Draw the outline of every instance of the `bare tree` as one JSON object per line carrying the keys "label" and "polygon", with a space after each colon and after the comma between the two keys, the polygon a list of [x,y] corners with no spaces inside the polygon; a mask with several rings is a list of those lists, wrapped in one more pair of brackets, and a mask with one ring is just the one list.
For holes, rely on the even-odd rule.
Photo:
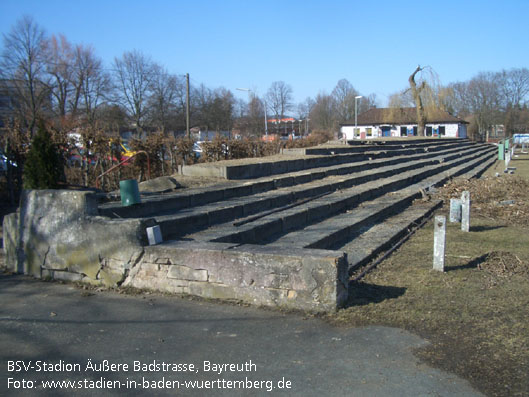
{"label": "bare tree", "polygon": [[409,77],[408,79],[412,95],[414,99],[416,107],[418,128],[418,136],[424,136],[425,134],[426,114],[424,110],[423,103],[421,96],[421,92],[425,89],[426,83],[424,80],[418,87],[415,80],[417,73],[421,72],[425,68],[421,68],[420,64],[415,70]]}
{"label": "bare tree", "polygon": [[265,113],[265,105],[263,101],[253,94],[248,105],[248,126],[250,135],[255,136],[260,136],[265,130],[265,125],[264,121]]}
{"label": "bare tree", "polygon": [[32,136],[35,128],[37,119],[44,111],[49,102],[49,86],[45,80],[45,45],[46,39],[44,30],[29,16],[23,16],[14,26],[8,34],[4,36],[4,47],[0,67],[2,78],[9,83],[9,90],[15,97],[15,103],[22,119],[26,122]]}
{"label": "bare tree", "polygon": [[333,133],[336,129],[336,116],[335,118],[336,110],[336,106],[335,101],[332,95],[327,95],[324,93],[320,93],[316,98],[315,104],[312,108],[309,116],[311,120],[311,123],[314,129],[320,130]]}
{"label": "bare tree", "polygon": [[111,78],[109,74],[103,68],[101,59],[95,55],[95,52],[91,46],[86,46],[78,45],[75,49],[75,60],[76,64],[73,82],[75,95],[73,95],[70,106],[74,115],[78,109],[83,112],[87,122],[94,126],[96,121],[98,109],[110,95],[112,89]]}
{"label": "bare tree", "polygon": [[446,88],[447,90],[447,95],[445,99],[446,107],[451,113],[459,117],[463,118],[471,114],[471,109],[470,104],[468,98],[468,82],[458,82],[449,84]]}
{"label": "bare tree", "polygon": [[500,102],[500,96],[497,76],[492,73],[480,73],[468,82],[467,89],[467,99],[469,103],[471,111],[477,124],[479,135],[483,138],[489,127],[498,122],[498,114]]}
{"label": "bare tree", "polygon": [[147,101],[150,94],[151,84],[153,78],[154,64],[150,59],[137,50],[130,52],[125,52],[121,58],[116,58],[114,62],[116,84],[118,89],[118,95],[122,104],[128,111],[130,116],[134,122],[138,138],[142,138],[144,126],[144,122],[147,112]]}
{"label": "bare tree", "polygon": [[208,115],[209,126],[219,132],[222,130],[231,130],[233,122],[233,115],[235,100],[233,93],[225,88],[220,88],[215,91],[213,100],[209,108]]}
{"label": "bare tree", "polygon": [[50,81],[50,91],[55,101],[55,113],[59,118],[64,119],[67,113],[67,103],[72,90],[72,76],[74,72],[74,53],[71,45],[63,34],[58,36],[53,35],[47,42],[46,49],[46,71],[52,78]]}
{"label": "bare tree", "polygon": [[175,118],[177,111],[177,101],[179,92],[183,92],[183,87],[179,86],[181,83],[177,76],[168,73],[168,71],[158,65],[154,65],[153,72],[153,76],[151,86],[151,95],[149,99],[149,116],[154,126],[164,134],[171,120]]}
{"label": "bare tree", "polygon": [[57,37],[53,35],[47,43],[47,71],[50,76],[50,91],[54,99],[55,113],[63,123],[68,115],[69,120],[77,122],[81,111],[86,122],[93,124],[95,122],[96,110],[105,96],[109,94],[111,88],[110,78],[103,68],[101,60],[96,56],[92,47],[81,45],[73,46],[62,34]]}
{"label": "bare tree", "polygon": [[505,107],[509,106],[516,107],[524,104],[528,100],[529,92],[529,69],[525,68],[518,68],[520,69],[503,70],[497,74],[498,83],[503,102]]}
{"label": "bare tree", "polygon": [[357,91],[349,81],[345,79],[340,79],[331,94],[335,102],[335,110],[336,112],[335,117],[338,122],[342,122],[349,121],[353,119],[355,114],[355,97],[359,95],[358,91]]}
{"label": "bare tree", "polygon": [[280,119],[284,118],[286,112],[292,109],[292,93],[293,93],[292,89],[289,85],[282,81],[277,81],[272,83],[266,95],[266,99],[267,105],[272,110],[272,114],[275,114],[276,119]]}
{"label": "bare tree", "polygon": [[[191,95],[192,103],[191,111],[193,123],[205,127],[208,131],[210,126],[209,117],[209,110],[212,104],[214,97],[212,90],[207,87],[203,84],[200,84],[197,88],[193,87]],[[179,97],[179,101],[185,112],[185,93]]]}

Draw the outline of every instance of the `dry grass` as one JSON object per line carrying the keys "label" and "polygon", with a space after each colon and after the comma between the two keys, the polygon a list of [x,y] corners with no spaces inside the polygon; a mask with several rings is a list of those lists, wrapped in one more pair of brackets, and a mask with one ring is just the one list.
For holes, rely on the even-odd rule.
{"label": "dry grass", "polygon": [[[529,155],[513,160],[511,166],[517,167],[516,176],[508,176],[502,173],[500,177],[450,183],[439,195],[446,198],[460,196],[462,190],[470,190],[473,204],[470,233],[461,232],[459,224],[449,224],[447,228],[447,241],[446,270],[443,274],[432,270],[433,232],[432,222],[418,232],[404,245],[355,286],[351,294],[348,307],[328,317],[329,321],[343,326],[379,324],[404,328],[417,333],[431,341],[431,345],[416,353],[426,362],[466,378],[479,390],[490,396],[527,396],[529,391],[529,244],[527,211],[529,199]],[[516,204],[499,204],[506,200],[515,200]],[[497,171],[493,169],[489,174],[494,175]]]}

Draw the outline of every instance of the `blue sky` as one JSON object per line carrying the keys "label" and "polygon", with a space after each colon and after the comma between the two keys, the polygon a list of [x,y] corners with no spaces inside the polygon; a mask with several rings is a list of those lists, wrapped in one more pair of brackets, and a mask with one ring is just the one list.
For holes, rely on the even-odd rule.
{"label": "blue sky", "polygon": [[190,73],[192,85],[202,83],[211,88],[224,87],[233,91],[238,97],[247,98],[245,93],[234,90],[238,87],[250,88],[263,95],[273,81],[282,80],[291,85],[296,103],[321,92],[330,93],[340,78],[347,78],[361,94],[376,93],[380,106],[386,105],[388,95],[406,87],[408,77],[418,64],[431,66],[443,84],[470,79],[480,71],[496,71],[518,67],[529,67],[529,0],[431,1],[390,1],[284,0],[280,1],[198,0],[89,0],[0,0],[0,32],[5,35],[22,15],[30,15],[50,34],[62,33],[73,43],[91,44],[107,66],[126,51],[137,49],[176,74]]}

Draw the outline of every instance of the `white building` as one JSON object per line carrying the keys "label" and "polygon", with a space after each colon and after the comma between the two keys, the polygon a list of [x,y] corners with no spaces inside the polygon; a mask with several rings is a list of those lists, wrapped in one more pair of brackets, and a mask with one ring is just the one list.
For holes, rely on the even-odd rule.
{"label": "white building", "polygon": [[[369,139],[383,137],[410,137],[418,135],[417,126],[417,117],[416,108],[374,108],[358,115],[356,126],[354,121],[341,124],[341,130],[342,136],[345,134],[347,140],[358,139]],[[436,137],[452,137],[467,138],[467,122],[441,110],[427,111],[425,130],[425,136]]]}

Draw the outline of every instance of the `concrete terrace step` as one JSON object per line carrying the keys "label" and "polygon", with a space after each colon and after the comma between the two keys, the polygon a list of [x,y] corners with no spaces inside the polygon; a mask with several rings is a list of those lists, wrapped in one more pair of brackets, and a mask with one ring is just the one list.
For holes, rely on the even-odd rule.
{"label": "concrete terrace step", "polygon": [[347,254],[347,259],[350,273],[374,259],[377,255],[390,248],[409,232],[413,227],[417,227],[421,221],[429,216],[438,208],[442,205],[442,201],[435,201],[430,203],[421,203],[405,208],[401,212],[387,218],[382,223],[374,223],[358,230],[356,236],[349,242],[336,248],[337,251],[341,251]]}
{"label": "concrete terrace step", "polygon": [[450,145],[459,147],[471,145],[467,140],[441,143],[433,139],[431,143],[409,147],[391,147],[395,150],[386,149],[382,146],[366,146],[363,151],[356,153],[313,155],[300,158],[279,157],[263,158],[258,162],[253,161],[243,162],[229,160],[212,163],[197,164],[182,167],[182,174],[190,176],[199,176],[216,177],[235,180],[257,178],[335,165],[398,156],[410,155],[427,152],[440,151]]}
{"label": "concrete terrace step", "polygon": [[182,209],[221,201],[234,197],[241,197],[250,196],[262,192],[288,186],[293,186],[334,175],[349,174],[385,166],[396,165],[413,160],[431,159],[433,153],[440,155],[444,154],[448,155],[466,150],[482,150],[487,149],[479,145],[465,146],[463,148],[450,145],[444,145],[445,149],[441,151],[423,152],[417,154],[370,160],[319,168],[311,171],[300,171],[274,177],[266,177],[246,182],[237,182],[228,186],[224,184],[202,188],[196,188],[181,192],[143,197],[141,204],[129,207],[123,207],[120,202],[113,202],[100,204],[99,209],[100,214],[104,216],[124,218],[130,218],[147,217],[162,213],[174,212]]}
{"label": "concrete terrace step", "polygon": [[[346,210],[357,206],[364,201],[401,189],[407,196],[404,200],[410,201],[418,195],[421,189],[425,189],[449,177],[454,173],[465,171],[476,166],[490,153],[469,157],[462,157],[450,162],[446,162],[426,170],[408,171],[397,175],[368,182],[331,193],[326,196],[317,198],[305,204],[267,215],[254,221],[236,227],[231,221],[208,229],[202,232],[187,234],[186,238],[209,241],[252,244],[269,243],[271,239],[275,239],[292,231],[306,228],[315,223],[337,215],[341,217]],[[319,238],[326,229],[321,223],[314,227],[313,235]],[[314,246],[310,242],[302,246]],[[451,168],[455,168],[453,172],[449,172]],[[371,215],[368,210],[366,214]]]}
{"label": "concrete terrace step", "polygon": [[345,242],[350,241],[367,225],[372,225],[380,222],[389,216],[399,213],[412,204],[413,200],[419,197],[422,191],[427,191],[432,187],[443,183],[451,177],[470,171],[476,173],[482,169],[482,158],[476,159],[451,168],[446,172],[437,174],[424,179],[419,182],[396,191],[390,192],[373,200],[367,201],[346,212],[287,234],[276,240],[274,244],[306,248],[335,249]]}
{"label": "concrete terrace step", "polygon": [[[386,219],[383,222],[371,224],[370,226],[359,229],[356,236],[350,241],[345,244],[338,244],[332,245],[330,249],[346,252],[350,273],[369,262],[382,252],[390,248],[409,232],[411,228],[418,226],[423,219],[429,216],[438,208],[442,205],[442,201],[437,200],[432,202],[415,204],[405,209],[401,212]],[[496,160],[496,156],[494,155],[487,160],[466,172],[456,175],[458,178],[471,178],[478,177],[490,167]],[[421,189],[426,188],[425,184],[422,184]]]}
{"label": "concrete terrace step", "polygon": [[419,145],[425,143],[429,143],[436,142],[440,144],[451,142],[469,141],[467,138],[455,138],[451,137],[449,138],[445,137],[441,138],[423,137],[416,137],[412,138],[405,137],[401,138],[383,138],[371,139],[359,140],[355,139],[346,141],[349,146],[376,146],[380,145],[387,146],[403,144],[406,145]]}
{"label": "concrete terrace step", "polygon": [[420,139],[409,141],[349,141],[347,145],[340,145],[326,146],[311,148],[298,148],[282,149],[282,154],[289,155],[328,155],[354,153],[372,151],[399,150],[409,148],[425,148],[435,146],[451,145],[455,144],[460,145],[469,143],[468,139],[456,138],[444,138],[442,139]]}
{"label": "concrete terrace step", "polygon": [[[248,197],[237,197],[220,202],[181,210],[174,214],[156,216],[155,220],[161,225],[163,235],[169,238],[176,238],[187,232],[204,229],[220,223],[232,221],[238,218],[246,217],[264,211],[288,205],[294,202],[323,194],[345,189],[371,181],[398,176],[417,169],[423,169],[427,166],[432,167],[445,161],[461,161],[461,152],[450,156],[436,157],[426,160],[414,161],[396,166],[391,166],[378,168],[373,171],[364,171],[345,176],[333,176],[299,185],[265,192]],[[466,156],[479,156],[482,152],[470,150],[466,152]]]}

